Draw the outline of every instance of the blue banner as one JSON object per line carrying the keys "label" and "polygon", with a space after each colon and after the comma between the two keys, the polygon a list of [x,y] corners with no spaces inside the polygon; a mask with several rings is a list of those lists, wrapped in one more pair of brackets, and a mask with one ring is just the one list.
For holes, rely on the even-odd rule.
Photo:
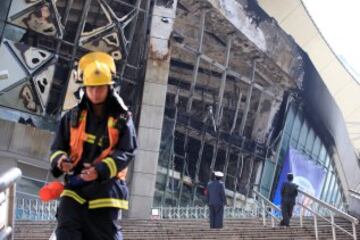
{"label": "blue banner", "polygon": [[324,181],[326,172],[322,166],[318,164],[309,157],[305,155],[299,151],[290,147],[286,155],[280,175],[278,183],[276,187],[276,191],[273,199],[272,200],[275,205],[280,205],[281,201],[281,187],[283,183],[287,180],[287,175],[290,171],[295,176],[293,182],[298,185],[301,190],[305,191],[314,196],[319,198]]}

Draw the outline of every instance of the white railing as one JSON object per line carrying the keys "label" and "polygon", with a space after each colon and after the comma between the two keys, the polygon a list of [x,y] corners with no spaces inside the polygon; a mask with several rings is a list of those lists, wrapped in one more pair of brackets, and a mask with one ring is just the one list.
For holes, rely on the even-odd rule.
{"label": "white railing", "polygon": [[[323,220],[331,225],[333,239],[336,240],[336,229],[338,229],[352,237],[355,240],[357,239],[356,232],[356,225],[358,224],[358,220],[354,217],[317,198],[299,189],[299,195],[297,198],[297,206],[295,207],[293,215],[295,216],[299,216],[300,220],[300,226],[304,227],[303,221],[305,216],[312,216],[314,223],[314,228],[315,236],[317,240],[319,239],[319,233],[318,218]],[[275,221],[281,221],[277,216],[281,216],[281,209],[268,200],[267,198],[255,190],[252,190],[257,198],[258,205],[261,209],[261,213],[263,220],[263,225],[266,225],[266,219],[271,218],[272,227],[276,226],[275,225]],[[352,226],[352,232],[350,232],[339,225],[335,223],[335,217],[339,217],[346,220],[350,222]]]}
{"label": "white railing", "polygon": [[252,191],[256,194],[255,195],[257,200],[256,202],[258,206],[260,209],[263,222],[263,225],[266,226],[266,220],[270,217],[271,225],[274,229],[275,225],[275,221],[280,222],[280,220],[278,216],[281,214],[281,209],[260,193],[255,190]]}
{"label": "white railing", "polygon": [[[358,224],[358,220],[354,217],[315,197],[299,189],[299,195],[297,199],[297,205],[294,210],[294,215],[300,217],[300,226],[304,228],[303,220],[305,215],[306,217],[313,216],[314,225],[314,230],[316,239],[319,239],[319,234],[318,219],[321,219],[330,224],[332,229],[333,239],[336,240],[336,228],[356,239],[356,225]],[[271,226],[274,227],[276,222],[280,222],[281,210],[278,206],[275,205],[260,193],[253,189],[255,196],[255,206],[248,209],[242,208],[224,207],[224,219],[237,219],[262,216],[263,225],[267,225],[267,220],[271,220]],[[16,202],[16,218],[26,220],[55,220],[55,215],[58,205],[57,201],[46,203],[44,203],[37,199],[18,199]],[[157,213],[158,218],[165,219],[207,219],[209,216],[209,210],[207,206],[202,207],[197,206],[195,207],[161,207],[153,208]],[[341,226],[335,223],[335,217],[340,217],[349,221],[352,225],[352,233],[348,231]]]}
{"label": "white railing", "polygon": [[44,202],[42,202],[38,199],[17,199],[16,204],[16,219],[19,220],[28,220],[47,221],[51,221],[56,220],[55,216],[58,205],[58,201]]}
{"label": "white railing", "polygon": [[[196,206],[194,207],[153,207],[152,210],[156,210],[157,216],[161,219],[209,219],[209,208],[206,206]],[[252,208],[251,210],[247,210],[243,208],[224,207],[224,219],[237,219],[249,217],[253,217],[258,216],[258,208]]]}
{"label": "white railing", "polygon": [[[356,232],[356,225],[360,222],[356,218],[323,201],[299,189],[299,195],[297,199],[297,203],[300,208],[300,223],[303,227],[303,216],[306,215],[306,212],[310,213],[313,217],[314,221],[314,225],[315,235],[316,239],[319,239],[318,228],[318,218],[322,219],[326,222],[330,224],[332,229],[332,235],[334,240],[336,239],[336,229],[338,229],[352,237],[355,240],[357,239]],[[335,217],[340,217],[350,222],[352,226],[352,233],[335,223]]]}
{"label": "white railing", "polygon": [[20,178],[22,174],[20,168],[12,168],[0,176],[0,212],[3,214],[0,214],[0,239],[13,239],[14,237],[13,231],[14,227],[14,222],[15,200],[16,184],[16,180]]}

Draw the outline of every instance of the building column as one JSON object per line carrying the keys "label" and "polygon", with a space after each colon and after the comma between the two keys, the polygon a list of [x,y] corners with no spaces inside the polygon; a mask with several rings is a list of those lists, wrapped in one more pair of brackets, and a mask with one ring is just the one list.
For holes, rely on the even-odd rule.
{"label": "building column", "polygon": [[171,55],[169,45],[170,37],[175,19],[176,13],[177,0],[172,1],[157,1],[153,8],[148,57],[144,85],[139,127],[138,130],[138,140],[139,148],[135,158],[130,191],[130,203],[128,215],[129,218],[136,218],[145,219],[150,218],[151,210],[155,189],[156,177],[164,114]]}

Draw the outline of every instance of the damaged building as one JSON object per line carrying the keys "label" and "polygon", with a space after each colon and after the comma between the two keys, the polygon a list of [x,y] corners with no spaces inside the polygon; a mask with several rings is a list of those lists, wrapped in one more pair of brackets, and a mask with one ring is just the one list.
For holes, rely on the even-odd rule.
{"label": "damaged building", "polygon": [[[204,189],[214,170],[224,171],[225,175],[224,179],[227,189],[247,196],[255,182],[265,160],[271,156],[268,150],[269,141],[275,134],[274,123],[287,91],[295,89],[298,76],[291,78],[290,74],[299,74],[296,70],[302,62],[291,59],[292,55],[281,56],[289,69],[283,70],[262,51],[266,48],[265,35],[256,28],[256,23],[252,26],[254,42],[250,41],[247,36],[224,18],[216,5],[197,1],[180,1],[177,8],[176,17],[170,42],[171,54],[161,146],[159,161],[159,172],[165,176],[158,175],[158,190],[167,189],[165,192],[157,191],[155,195],[163,203],[183,205],[191,204],[195,205],[204,204]],[[243,12],[243,18],[250,26],[254,20]],[[240,5],[234,5],[237,9],[226,5],[237,15]],[[175,193],[166,193],[175,189]]]}
{"label": "damaged building", "polygon": [[[334,140],[334,126],[342,122],[340,110],[336,108],[329,110],[328,105],[334,102],[305,52],[301,50],[292,37],[285,33],[271,17],[253,1],[178,1],[170,41],[169,72],[157,174],[156,188],[153,205],[158,206],[202,206],[206,204],[204,192],[214,170],[223,172],[229,206],[240,207],[245,205],[253,189],[257,189],[278,204],[278,187],[283,179],[283,171],[300,171],[292,161],[290,169],[287,162],[296,160],[304,162],[309,175],[314,174],[320,179],[318,183],[312,183],[315,187],[313,194],[322,199],[343,209],[346,205],[345,191],[348,187],[341,183],[346,179],[343,172],[339,173],[335,161],[346,156],[341,149],[347,148],[350,153],[353,166],[359,170],[354,150],[347,144]],[[338,111],[334,121],[329,121],[328,117],[333,114],[328,111]],[[324,112],[318,108],[328,108]]]}
{"label": "damaged building", "polygon": [[[313,195],[342,209],[348,207],[347,190],[355,188],[360,182],[358,161],[349,139],[341,113],[307,54],[299,46],[294,39],[280,28],[276,20],[268,15],[254,0],[94,0],[23,0],[1,2],[0,37],[0,72],[4,73],[4,80],[0,80],[1,93],[0,97],[2,130],[8,139],[3,142],[2,151],[7,153],[8,165],[16,165],[24,169],[24,177],[19,187],[31,185],[34,193],[47,177],[47,149],[57,122],[63,112],[76,104],[79,80],[76,74],[77,62],[84,53],[96,50],[105,51],[113,56],[117,64],[116,87],[133,113],[138,130],[139,149],[128,178],[130,189],[130,208],[128,216],[148,218],[152,207],[169,207],[202,206],[206,204],[204,191],[213,171],[223,171],[228,204],[234,207],[243,207],[253,197],[252,190],[256,189],[275,202],[278,188],[285,170],[297,171],[296,159],[319,171],[312,173],[322,177],[315,185]],[[31,140],[34,135],[47,138],[35,151]],[[20,137],[26,140],[19,146],[13,141]],[[355,177],[350,180],[348,172],[352,170]],[[346,159],[348,163],[345,170],[341,163]],[[13,122],[26,123],[26,127]]]}

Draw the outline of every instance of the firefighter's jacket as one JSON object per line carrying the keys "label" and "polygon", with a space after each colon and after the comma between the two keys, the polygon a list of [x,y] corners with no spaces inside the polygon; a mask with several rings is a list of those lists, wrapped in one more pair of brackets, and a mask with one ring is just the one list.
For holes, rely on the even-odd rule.
{"label": "firefighter's jacket", "polygon": [[[105,115],[102,119],[95,115],[89,102],[84,95],[81,103],[66,113],[62,118],[52,145],[50,154],[51,168],[54,177],[58,177],[63,174],[58,168],[57,163],[61,156],[65,155],[76,165],[71,174],[65,174],[65,188],[61,196],[66,196],[72,198],[80,204],[87,204],[90,209],[109,207],[114,207],[124,209],[128,209],[128,191],[125,180],[128,163],[132,160],[134,152],[137,146],[135,130],[132,118],[122,100],[111,92],[105,103]],[[98,179],[88,182],[83,181],[79,176],[84,167],[84,163],[89,163],[94,166],[98,174]]]}

